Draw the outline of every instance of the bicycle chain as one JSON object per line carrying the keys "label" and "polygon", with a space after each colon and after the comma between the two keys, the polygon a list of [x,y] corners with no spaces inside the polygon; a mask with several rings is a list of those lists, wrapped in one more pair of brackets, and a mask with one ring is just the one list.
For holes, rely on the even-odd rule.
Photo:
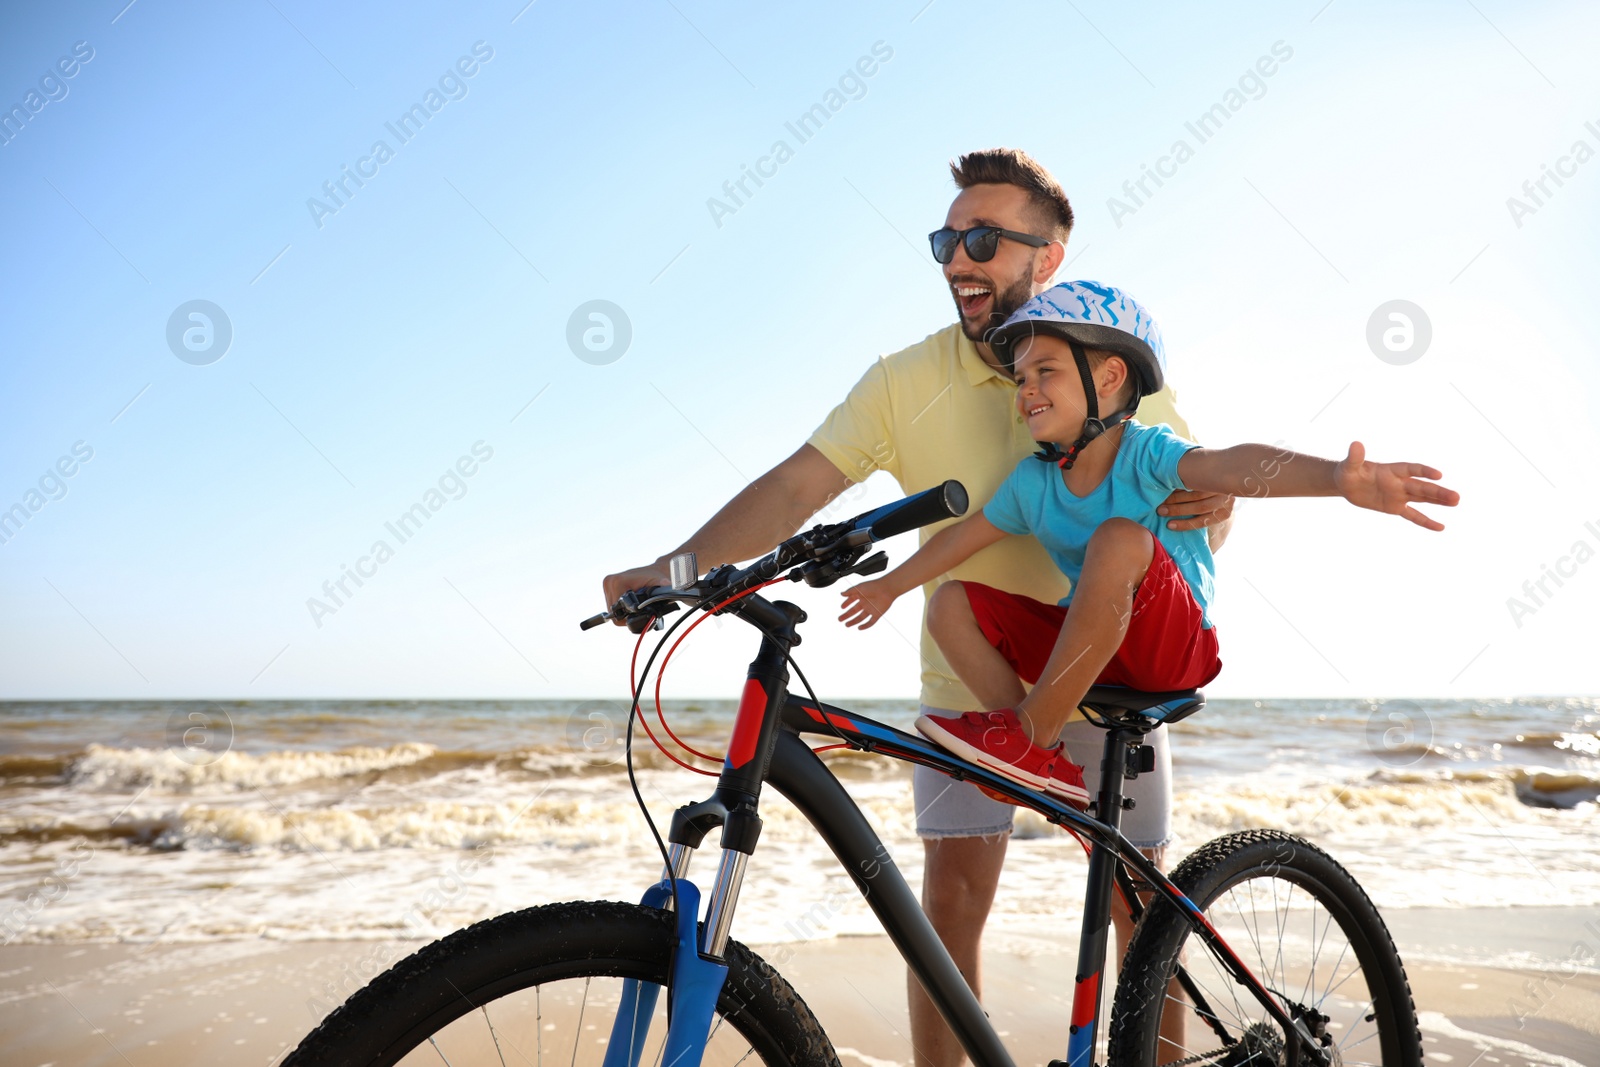
{"label": "bicycle chain", "polygon": [[1198,1054],[1187,1058],[1160,1065],[1160,1067],[1187,1067],[1192,1064],[1208,1061],[1213,1061],[1227,1054],[1228,1049],[1221,1049],[1208,1053]]}

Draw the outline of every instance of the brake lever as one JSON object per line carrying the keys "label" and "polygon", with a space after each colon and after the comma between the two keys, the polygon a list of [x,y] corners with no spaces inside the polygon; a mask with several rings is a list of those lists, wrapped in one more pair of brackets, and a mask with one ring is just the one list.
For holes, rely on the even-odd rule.
{"label": "brake lever", "polygon": [[867,575],[881,573],[887,569],[889,561],[886,552],[880,551],[867,557],[854,567],[845,573],[861,575]]}
{"label": "brake lever", "polygon": [[653,608],[646,612],[629,616],[627,620],[627,626],[631,633],[640,634],[647,630],[659,630],[664,627],[663,616],[679,609],[679,604],[670,604],[659,609]]}
{"label": "brake lever", "polygon": [[623,594],[610,609],[580,622],[580,629],[586,631],[609,621],[625,621],[630,631],[636,635],[647,629],[660,629],[662,616],[680,610],[680,605],[670,601],[641,610],[640,606],[645,590],[632,590]]}
{"label": "brake lever", "polygon": [[837,557],[813,562],[803,567],[802,576],[806,584],[814,588],[826,588],[845,576],[875,574],[887,569],[888,559],[886,553],[879,551],[861,560],[845,563]]}

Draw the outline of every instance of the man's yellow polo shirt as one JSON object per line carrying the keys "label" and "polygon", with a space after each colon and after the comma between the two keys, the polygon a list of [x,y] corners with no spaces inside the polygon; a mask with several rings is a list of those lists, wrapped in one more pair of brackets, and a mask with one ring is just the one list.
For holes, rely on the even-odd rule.
{"label": "man's yellow polo shirt", "polygon": [[[901,351],[878,359],[808,440],[854,483],[881,469],[890,473],[908,496],[953,478],[961,482],[969,494],[968,516],[980,510],[1018,463],[1038,449],[1015,407],[1016,383],[987,364],[956,323]],[[1034,537],[1007,537],[922,588],[926,599],[947,578],[975,581],[1054,604],[1069,594],[1070,584]],[[920,638],[923,704],[958,711],[979,710],[978,702],[952,672],[927,630],[925,610]],[[1146,425],[1165,423],[1187,438],[1188,427],[1175,411],[1171,386],[1142,401],[1136,417]],[[947,522],[921,529],[923,543]]]}

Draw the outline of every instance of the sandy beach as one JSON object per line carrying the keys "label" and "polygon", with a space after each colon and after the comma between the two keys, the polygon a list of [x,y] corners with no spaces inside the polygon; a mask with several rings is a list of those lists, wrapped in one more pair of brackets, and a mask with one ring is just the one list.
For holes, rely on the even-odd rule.
{"label": "sandy beach", "polygon": [[[0,1035],[7,1063],[23,1067],[116,1065],[269,1064],[277,1062],[316,1022],[314,1006],[330,988],[350,983],[418,946],[416,942],[280,942],[256,940],[196,944],[15,945],[0,949]],[[1411,909],[1388,915],[1404,956],[1422,1017],[1428,1059],[1461,1067],[1563,1067],[1600,1065],[1600,975],[1594,972],[1595,929],[1600,929],[1600,908],[1533,908],[1489,911]],[[842,1063],[878,1067],[909,1062],[902,963],[883,936],[856,936],[758,947],[800,990],[833,1039]],[[987,1003],[1018,1064],[1041,1064],[1064,1053],[1064,1021],[1074,953],[1072,939],[999,933],[986,947]],[[1504,960],[1508,948],[1522,953],[1523,966],[1429,962],[1433,955]]]}
{"label": "sandy beach", "polygon": [[[660,864],[614,753],[574,746],[595,710],[585,703],[228,704],[237,742],[217,759],[193,761],[164,743],[164,704],[34,704],[10,708],[8,750],[0,753],[0,1020],[0,1062],[10,1065],[276,1063],[338,1003],[419,945],[489,916],[562,899],[632,899]],[[1195,842],[1262,825],[1302,834],[1336,855],[1371,895],[1393,930],[1413,984],[1431,1061],[1456,1067],[1600,1065],[1600,849],[1593,831],[1600,777],[1600,711],[1591,700],[1402,703],[1432,721],[1433,739],[1404,753],[1404,765],[1366,743],[1365,724],[1396,706],[1300,701],[1218,701],[1214,717],[1184,725],[1174,818],[1177,862]],[[799,811],[773,794],[733,930],[791,980],[824,1024],[844,1064],[909,1064],[903,964]],[[1018,819],[986,940],[986,1004],[1020,1066],[1063,1057],[1085,862],[1077,843],[1031,816]],[[830,762],[914,887],[924,878],[903,764],[838,752]],[[638,777],[660,820],[703,784],[644,752]],[[715,739],[733,711],[725,701],[671,707],[688,738]],[[884,701],[862,711],[907,726],[916,704]],[[795,901],[831,902],[802,923]],[[709,854],[690,873],[709,875]]]}

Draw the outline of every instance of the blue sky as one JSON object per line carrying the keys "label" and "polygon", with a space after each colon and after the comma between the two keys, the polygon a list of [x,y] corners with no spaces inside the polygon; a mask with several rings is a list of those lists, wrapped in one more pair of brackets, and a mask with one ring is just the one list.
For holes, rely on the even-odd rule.
{"label": "blue sky", "polygon": [[[947,159],[995,143],[1026,146],[1059,176],[1079,214],[1064,273],[1124,286],[1161,318],[1183,411],[1206,443],[1258,440],[1334,455],[1359,436],[1375,457],[1429,461],[1465,496],[1441,536],[1328,501],[1249,502],[1219,563],[1220,695],[1466,695],[1600,692],[1593,617],[1600,595],[1600,479],[1594,475],[1600,158],[1599,74],[1587,53],[1600,13],[1576,4],[1428,3],[1042,5],[811,5],[792,11],[684,0],[640,4],[486,3],[339,11],[297,0],[217,5],[117,1],[13,8],[0,17],[0,104],[23,107],[0,151],[6,218],[0,376],[0,507],[28,511],[0,548],[0,697],[589,696],[622,691],[626,637],[574,626],[599,607],[599,577],[669,549],[741,486],[796,447],[873,359],[947,325],[953,311],[924,244],[952,197]],[[916,603],[865,636],[831,622],[837,593],[798,592],[815,618],[801,661],[825,697],[914,694]],[[753,647],[742,626],[704,626],[666,687],[678,696],[733,694]],[[1396,298],[1421,306],[1432,327],[1428,350],[1403,366],[1379,360],[1365,339],[1373,311]],[[186,363],[167,345],[168,318],[194,299],[221,307],[233,336],[220,360]],[[633,337],[612,363],[582,361],[566,342],[573,311],[596,299],[622,308]],[[329,616],[306,605],[383,538],[395,551]],[[707,206],[782,139],[793,153],[730,214]],[[384,528],[443,480],[443,506],[403,545]],[[833,89],[843,103],[804,144],[785,128]],[[1237,88],[1237,109],[1203,144],[1186,127]],[[433,90],[437,109],[404,144],[387,127]],[[329,214],[324,185],[361,166],[368,174]],[[1171,175],[1135,204],[1122,188],[1159,164]],[[896,495],[882,475],[858,497],[862,509]],[[1181,164],[1160,162],[1182,138],[1192,151]]]}

